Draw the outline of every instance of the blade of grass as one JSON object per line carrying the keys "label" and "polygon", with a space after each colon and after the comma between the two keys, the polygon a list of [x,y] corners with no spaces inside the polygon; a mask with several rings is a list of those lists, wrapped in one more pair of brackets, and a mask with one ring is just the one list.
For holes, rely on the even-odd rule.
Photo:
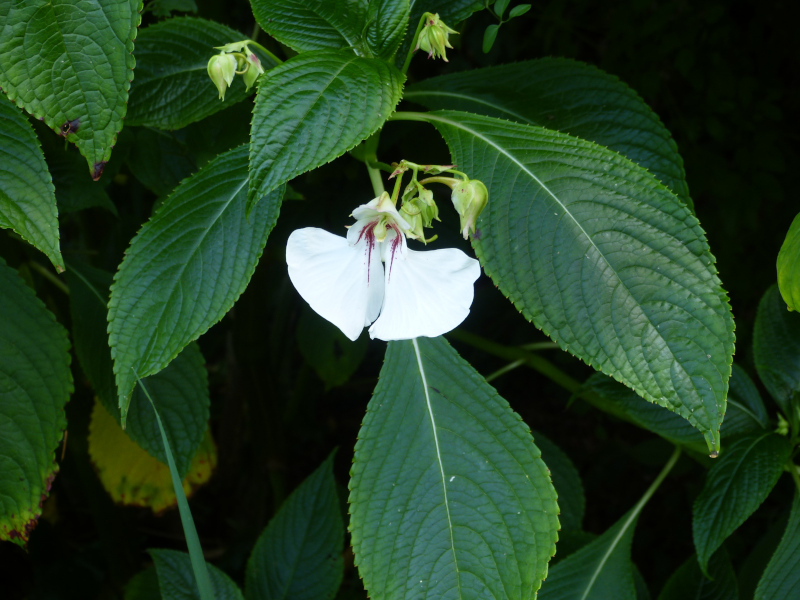
{"label": "blade of grass", "polygon": [[188,548],[193,571],[200,595],[201,600],[216,600],[211,585],[209,575],[196,529],[180,477],[177,470],[165,430],[154,402],[148,391],[134,369],[135,375],[138,383],[154,410],[164,446],[170,472],[177,501],[180,516]]}

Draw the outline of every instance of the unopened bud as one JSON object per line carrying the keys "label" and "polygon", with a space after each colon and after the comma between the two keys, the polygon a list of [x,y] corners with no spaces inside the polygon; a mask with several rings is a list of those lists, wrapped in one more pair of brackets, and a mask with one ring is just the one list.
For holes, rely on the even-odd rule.
{"label": "unopened bud", "polygon": [[219,99],[224,100],[225,93],[227,89],[231,84],[234,78],[236,70],[237,62],[234,56],[230,54],[220,54],[211,57],[207,66],[207,70],[210,78],[217,88],[219,93]]}
{"label": "unopened bud", "polygon": [[438,58],[440,57],[447,63],[446,48],[452,48],[449,42],[449,35],[459,33],[448,27],[445,23],[441,21],[438,14],[433,14],[427,13],[425,24],[418,38],[416,49],[421,49],[428,53],[428,57]]}
{"label": "unopened bud", "polygon": [[249,90],[255,83],[260,75],[264,73],[264,70],[257,56],[253,52],[248,52],[246,59],[247,68],[243,75],[243,79],[246,86],[246,90]]}
{"label": "unopened bud", "polygon": [[488,202],[488,191],[485,185],[481,182],[477,180],[471,180],[469,181],[462,181],[453,187],[452,196],[453,205],[460,216],[460,225],[462,235],[466,240],[470,231],[474,233],[476,221]]}

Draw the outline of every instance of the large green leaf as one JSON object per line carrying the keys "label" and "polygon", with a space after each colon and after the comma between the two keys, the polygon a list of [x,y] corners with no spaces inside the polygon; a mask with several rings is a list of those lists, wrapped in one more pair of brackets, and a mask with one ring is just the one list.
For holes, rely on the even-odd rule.
{"label": "large green leaf", "polygon": [[700,566],[704,573],[708,574],[708,562],[711,556],[731,533],[739,527],[761,504],[769,494],[783,471],[791,451],[791,445],[785,437],[767,431],[743,438],[734,443],[719,458],[707,475],[705,486],[693,505],[693,536]]}
{"label": "large green leaf", "polygon": [[12,229],[24,239],[43,252],[59,271],[64,271],[64,266],[59,243],[58,215],[54,188],[41,147],[34,131],[22,113],[0,93],[0,172],[0,227]]}
{"label": "large green leaf", "polygon": [[637,600],[631,556],[631,545],[639,511],[634,509],[622,517],[617,523],[588,545],[556,564],[550,571],[538,596],[539,600]]}
{"label": "large green leaf", "polygon": [[208,60],[219,51],[213,48],[245,39],[245,35],[216,22],[192,17],[177,17],[143,28],[137,40],[135,56],[137,61],[136,76],[132,87],[126,123],[130,125],[146,125],[163,129],[179,129],[243,100],[247,95],[243,81],[238,76],[226,93],[224,101],[219,100],[217,91],[207,72]]}
{"label": "large green leaf", "polygon": [[246,600],[327,600],[334,597],[341,583],[343,572],[342,552],[344,543],[344,527],[333,472],[333,454],[292,493],[272,519],[259,538],[248,561],[245,590]]}
{"label": "large green leaf", "polygon": [[400,100],[404,78],[396,68],[380,60],[358,57],[346,51],[316,51],[298,55],[262,76],[252,120],[250,152],[250,182],[248,206],[252,207],[260,197],[293,178],[336,158],[368,137],[382,125]]}
{"label": "large green leaf", "polygon": [[795,494],[790,516],[785,532],[781,541],[767,566],[755,592],[755,600],[782,600],[800,597],[800,494]]}
{"label": "large green leaf", "polygon": [[254,15],[263,29],[282,43],[299,52],[330,49],[347,49],[350,55],[371,56],[387,59],[393,56],[401,42],[407,26],[410,0],[250,0]]}
{"label": "large green leaf", "polygon": [[[188,553],[163,549],[149,549],[149,553],[153,559],[158,578],[160,594],[163,600],[202,600],[192,570],[191,560]],[[211,564],[207,564],[211,587],[216,600],[243,600],[242,594],[235,582],[225,573]]]}
{"label": "large green leaf", "polygon": [[196,339],[228,312],[247,285],[278,215],[284,189],[277,189],[261,201],[248,220],[245,216],[248,176],[247,147],[241,146],[221,155],[179,186],[135,236],[115,277],[109,304],[108,330],[123,425],[137,376],[144,377],[160,372],[190,342]]}
{"label": "large green leaf", "polygon": [[181,142],[173,132],[161,131],[149,128],[134,129],[136,140],[127,162],[128,167],[134,176],[146,187],[159,196],[167,195],[183,180],[197,170],[197,165],[187,145]]}
{"label": "large green leaf", "polygon": [[69,343],[64,329],[13,269],[0,258],[0,474],[0,540],[11,540],[21,545],[25,544],[41,513],[42,503],[47,496],[58,468],[54,453],[66,427],[64,407],[73,389],[70,367]]}
{"label": "large green leaf", "polygon": [[446,75],[426,80],[409,87],[403,97],[432,109],[447,109],[465,111],[539,126],[573,135],[615,150],[651,172],[691,207],[682,159],[670,134],[656,115],[637,93],[616,77],[587,64],[565,58],[544,58]]}
{"label": "large green leaf", "polygon": [[140,19],[141,0],[30,0],[23,2],[3,2],[0,6],[0,84],[10,99],[75,144],[87,160],[94,180],[99,178],[107,162],[126,113],[129,90],[134,68],[133,45]]}
{"label": "large green leaf", "polygon": [[800,214],[798,214],[793,221],[778,255],[777,262],[778,285],[782,296],[790,310],[800,310]]}
{"label": "large green leaf", "polygon": [[699,568],[697,559],[694,554],[676,570],[666,583],[657,600],[739,600],[739,593],[737,579],[730,559],[724,549],[719,549],[709,561],[708,569],[711,579],[705,577]]}
{"label": "large green leaf", "polygon": [[[170,443],[180,477],[185,476],[206,432],[209,415],[209,396],[207,376],[202,355],[197,344],[190,344],[162,371],[143,380],[157,405]],[[107,307],[110,286],[113,278],[111,274],[82,264],[70,263],[66,276],[70,291],[70,310],[73,327],[72,331],[76,354],[81,366],[97,396],[111,415],[119,422],[120,414],[107,331]],[[132,440],[161,462],[168,464],[155,413],[139,387],[132,397],[126,432]]]}
{"label": "large green leaf", "polygon": [[800,314],[788,311],[776,285],[766,291],[759,304],[753,334],[753,351],[755,365],[762,382],[788,418],[793,420],[800,418],[796,413],[800,404]]}
{"label": "large green leaf", "polygon": [[538,431],[533,431],[534,438],[542,454],[542,458],[549,469],[553,485],[557,493],[560,511],[559,520],[562,531],[581,531],[585,508],[585,496],[580,476],[576,467],[567,455],[555,444]]}
{"label": "large green leaf", "polygon": [[647,400],[676,411],[702,432],[710,450],[719,450],[719,430],[724,414],[734,345],[733,320],[726,294],[721,287],[702,228],[686,206],[644,169],[602,146],[545,129],[467,113],[443,111],[434,113],[398,113],[405,118],[430,121],[442,133],[460,170],[486,183],[491,198],[478,222],[472,245],[487,274],[526,317],[569,352],[634,389]]}
{"label": "large green leaf", "polygon": [[527,426],[502,398],[441,338],[420,338],[412,341],[390,342],[377,388],[368,406],[356,446],[350,485],[351,537],[359,573],[371,598],[382,600],[421,598],[466,599],[534,599],[555,549],[558,526],[556,494]]}

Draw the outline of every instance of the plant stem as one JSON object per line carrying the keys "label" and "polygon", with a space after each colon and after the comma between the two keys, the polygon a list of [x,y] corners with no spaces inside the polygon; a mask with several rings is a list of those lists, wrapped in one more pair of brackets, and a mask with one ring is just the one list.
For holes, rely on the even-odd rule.
{"label": "plant stem", "polygon": [[385,190],[379,168],[372,165],[384,165],[377,161],[377,151],[380,135],[380,130],[365,141],[364,156],[364,162],[370,178],[374,193],[376,197],[380,196]]}
{"label": "plant stem", "polygon": [[259,34],[261,30],[260,27],[259,23],[256,21],[253,28],[250,38],[254,41],[256,41]]}
{"label": "plant stem", "polygon": [[485,377],[485,380],[487,383],[492,381],[500,376],[525,364],[525,359],[519,359],[504,366],[490,374]]}
{"label": "plant stem", "polygon": [[35,261],[32,260],[28,262],[28,266],[32,269],[37,272],[68,296],[70,292],[68,286],[55,275],[53,274],[46,268]]}
{"label": "plant stem", "polygon": [[261,44],[252,39],[247,41],[247,44],[255,46],[263,52],[273,61],[278,65],[282,64],[284,62],[276,56]]}
{"label": "plant stem", "polygon": [[550,349],[560,349],[557,343],[551,342],[535,342],[533,343],[525,344],[519,347],[528,351],[534,351]]}
{"label": "plant stem", "polygon": [[404,75],[406,74],[417,45],[418,39],[423,27],[425,22],[428,17],[429,13],[426,13],[422,15],[408,51],[405,61],[401,70]]}

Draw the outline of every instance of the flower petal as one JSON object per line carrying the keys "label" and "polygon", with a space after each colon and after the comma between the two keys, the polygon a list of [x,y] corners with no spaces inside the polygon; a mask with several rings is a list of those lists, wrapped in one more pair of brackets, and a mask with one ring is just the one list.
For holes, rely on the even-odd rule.
{"label": "flower petal", "polygon": [[370,337],[388,341],[407,339],[421,336],[436,337],[453,329],[461,323],[469,313],[474,294],[473,284],[480,274],[480,264],[456,248],[420,252],[407,249],[403,238],[402,247],[393,253],[384,245],[386,280],[385,296],[380,316],[369,329]]}
{"label": "flower petal", "polygon": [[304,228],[293,232],[288,239],[286,254],[289,276],[298,292],[318,314],[335,325],[350,339],[354,341],[358,338],[364,326],[368,325],[377,317],[384,291],[384,281],[383,270],[377,248],[370,249],[365,240],[354,246],[349,244],[346,239],[317,228]]}

